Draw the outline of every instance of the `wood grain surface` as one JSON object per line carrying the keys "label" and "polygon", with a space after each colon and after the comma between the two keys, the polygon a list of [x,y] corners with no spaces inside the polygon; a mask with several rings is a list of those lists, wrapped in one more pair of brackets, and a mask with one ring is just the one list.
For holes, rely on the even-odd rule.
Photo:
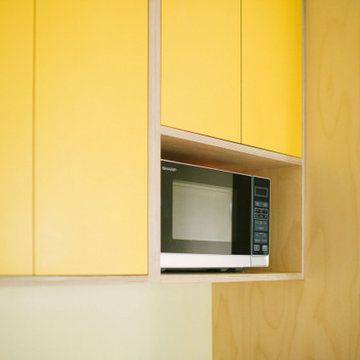
{"label": "wood grain surface", "polygon": [[161,126],[161,154],[162,158],[188,163],[203,165],[216,168],[221,168],[240,171],[263,168],[270,168],[289,165],[302,165],[302,159],[295,157],[258,148],[206,136],[164,126]]}
{"label": "wood grain surface", "polygon": [[305,280],[213,285],[213,359],[360,359],[360,278],[359,273],[360,245],[360,125],[360,0],[339,1],[333,0],[307,0],[306,5],[306,79],[305,206]]}
{"label": "wood grain surface", "polygon": [[161,68],[160,64],[161,52],[161,0],[149,0],[149,77],[148,84],[149,88],[148,95],[148,193],[148,268],[149,281],[158,281],[160,278],[160,258],[161,246],[160,242],[161,234],[161,226],[160,222],[161,212],[161,202],[160,197],[161,187],[160,176],[161,172],[160,167],[161,150],[160,125],[160,105],[161,97],[160,93],[161,75]]}

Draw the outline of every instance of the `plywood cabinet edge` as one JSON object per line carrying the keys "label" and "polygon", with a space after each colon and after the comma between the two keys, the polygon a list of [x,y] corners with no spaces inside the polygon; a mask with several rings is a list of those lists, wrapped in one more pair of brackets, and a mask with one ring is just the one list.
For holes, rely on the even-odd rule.
{"label": "plywood cabinet edge", "polygon": [[[219,157],[224,156],[224,162],[227,161],[227,157],[231,153],[236,153],[239,157],[239,161],[245,160],[250,163],[253,163],[252,167],[261,167],[268,166],[266,167],[297,166],[303,166],[303,159],[296,157],[250,146],[215,138],[193,133],[164,126],[160,126],[162,151],[163,154],[169,152],[175,152],[187,154],[187,147],[192,149],[190,151],[200,151],[202,156],[206,156],[206,153],[211,152],[214,154],[218,150]],[[263,165],[259,165],[261,160]]]}
{"label": "plywood cabinet edge", "polygon": [[306,181],[306,160],[307,156],[306,145],[306,80],[306,41],[305,43],[306,35],[306,0],[301,0],[302,2],[302,62],[302,162],[303,160],[302,169],[302,270],[303,278],[305,278],[305,242],[307,234],[306,221],[306,212],[305,201]]}
{"label": "plywood cabinet edge", "polygon": [[161,142],[160,137],[160,89],[161,77],[160,58],[161,36],[161,0],[149,0],[149,86],[149,92],[148,96],[149,106],[148,115],[149,117],[148,122],[149,152],[148,157],[149,161],[148,188],[149,199],[148,208],[148,245],[149,267],[148,273],[149,281],[156,282],[160,280],[160,151]]}

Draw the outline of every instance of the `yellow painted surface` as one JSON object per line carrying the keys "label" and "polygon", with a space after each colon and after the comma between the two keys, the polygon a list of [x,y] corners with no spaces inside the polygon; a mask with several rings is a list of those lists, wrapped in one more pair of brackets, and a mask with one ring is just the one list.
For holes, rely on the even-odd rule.
{"label": "yellow painted surface", "polygon": [[302,28],[301,22],[302,16],[301,0],[242,0],[242,143],[249,145],[299,157],[302,156]]}
{"label": "yellow painted surface", "polygon": [[305,154],[306,159],[305,198],[305,281],[216,285],[213,289],[213,312],[214,360],[221,359],[231,360],[236,359],[360,359],[360,274],[359,270],[360,250],[360,219],[359,215],[360,193],[360,62],[359,53],[360,1],[319,0],[306,2],[306,60],[307,76]]}
{"label": "yellow painted surface", "polygon": [[33,67],[33,0],[0,0],[0,275],[30,275],[32,271],[32,123],[33,79],[32,75]]}
{"label": "yellow painted surface", "polygon": [[189,131],[236,142],[240,142],[240,0],[164,0],[162,4],[161,103],[161,124],[168,126]]}
{"label": "yellow painted surface", "polygon": [[0,359],[5,360],[65,360],[185,360],[211,360],[211,284],[163,285],[146,284],[96,285],[57,285],[53,282],[45,286],[0,286]]}
{"label": "yellow painted surface", "polygon": [[36,118],[35,205],[36,209],[35,246],[36,274],[64,275],[77,274],[147,274],[147,98],[148,4],[146,0],[104,0],[76,1],[70,0],[54,1],[38,0],[36,7]]}

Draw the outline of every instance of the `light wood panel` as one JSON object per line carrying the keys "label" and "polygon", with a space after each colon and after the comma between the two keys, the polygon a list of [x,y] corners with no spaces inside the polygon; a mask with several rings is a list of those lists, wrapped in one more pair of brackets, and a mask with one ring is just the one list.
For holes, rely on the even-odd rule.
{"label": "light wood panel", "polygon": [[305,257],[305,280],[301,281],[267,283],[223,284],[213,286],[213,359],[360,359],[360,300],[359,296],[360,224],[359,210],[360,198],[360,159],[359,155],[360,141],[360,81],[360,40],[359,36],[360,16],[360,0],[341,1],[331,0],[319,0],[306,2],[306,58],[307,76],[306,115],[305,212],[306,216]]}
{"label": "light wood panel", "polygon": [[242,273],[233,273],[223,274],[219,273],[207,274],[202,273],[180,274],[165,274],[161,275],[161,282],[166,283],[199,283],[210,282],[214,283],[233,282],[248,282],[271,281],[298,280],[303,279],[303,273],[264,273],[264,271],[260,270],[262,272],[256,273],[257,272],[249,273],[246,272]]}
{"label": "light wood panel", "polygon": [[33,270],[32,239],[32,138],[33,86],[33,0],[0,0],[0,125],[0,275],[31,275]]}
{"label": "light wood panel", "polygon": [[149,229],[148,237],[149,245],[149,279],[152,281],[158,281],[160,277],[160,256],[161,246],[160,241],[161,235],[160,210],[161,206],[160,191],[160,165],[161,149],[160,126],[160,103],[161,99],[160,94],[161,72],[160,60],[161,54],[161,0],[149,0],[149,126],[148,130],[149,146],[149,172],[148,181],[149,211],[148,209]]}
{"label": "light wood panel", "polygon": [[161,128],[161,155],[163,159],[170,159],[182,162],[203,165],[207,165],[210,167],[227,169],[236,171],[281,167],[289,165],[302,165],[302,159],[273,152],[217,139],[163,126]]}
{"label": "light wood panel", "polygon": [[146,274],[148,269],[147,236],[147,187],[148,135],[147,131],[148,57],[148,2],[144,0],[125,1],[109,0],[74,1],[70,0],[54,1],[38,0],[36,6],[36,137],[35,141],[36,155],[35,167],[36,171],[35,207],[36,225],[35,257],[37,275],[121,275]]}
{"label": "light wood panel", "polygon": [[173,127],[240,143],[240,0],[164,0],[162,4],[161,20],[162,24],[161,33],[161,124]]}

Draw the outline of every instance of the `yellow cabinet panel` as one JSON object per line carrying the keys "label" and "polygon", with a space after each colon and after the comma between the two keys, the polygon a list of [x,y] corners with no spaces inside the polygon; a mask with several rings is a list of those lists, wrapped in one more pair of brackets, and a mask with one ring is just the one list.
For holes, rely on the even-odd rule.
{"label": "yellow cabinet panel", "polygon": [[164,125],[231,141],[240,142],[240,0],[162,0],[161,96],[161,123]]}
{"label": "yellow cabinet panel", "polygon": [[242,0],[242,143],[249,145],[299,157],[302,156],[302,28],[301,19],[302,9],[301,0]]}
{"label": "yellow cabinet panel", "polygon": [[32,237],[32,125],[33,79],[32,75],[33,67],[33,0],[0,0],[0,129],[0,275],[31,275],[33,270]]}
{"label": "yellow cabinet panel", "polygon": [[36,219],[35,238],[35,270],[37,275],[147,274],[147,128],[148,4],[146,0],[62,0],[55,1],[37,0],[36,11],[36,100],[35,179],[36,183],[35,200]]}

